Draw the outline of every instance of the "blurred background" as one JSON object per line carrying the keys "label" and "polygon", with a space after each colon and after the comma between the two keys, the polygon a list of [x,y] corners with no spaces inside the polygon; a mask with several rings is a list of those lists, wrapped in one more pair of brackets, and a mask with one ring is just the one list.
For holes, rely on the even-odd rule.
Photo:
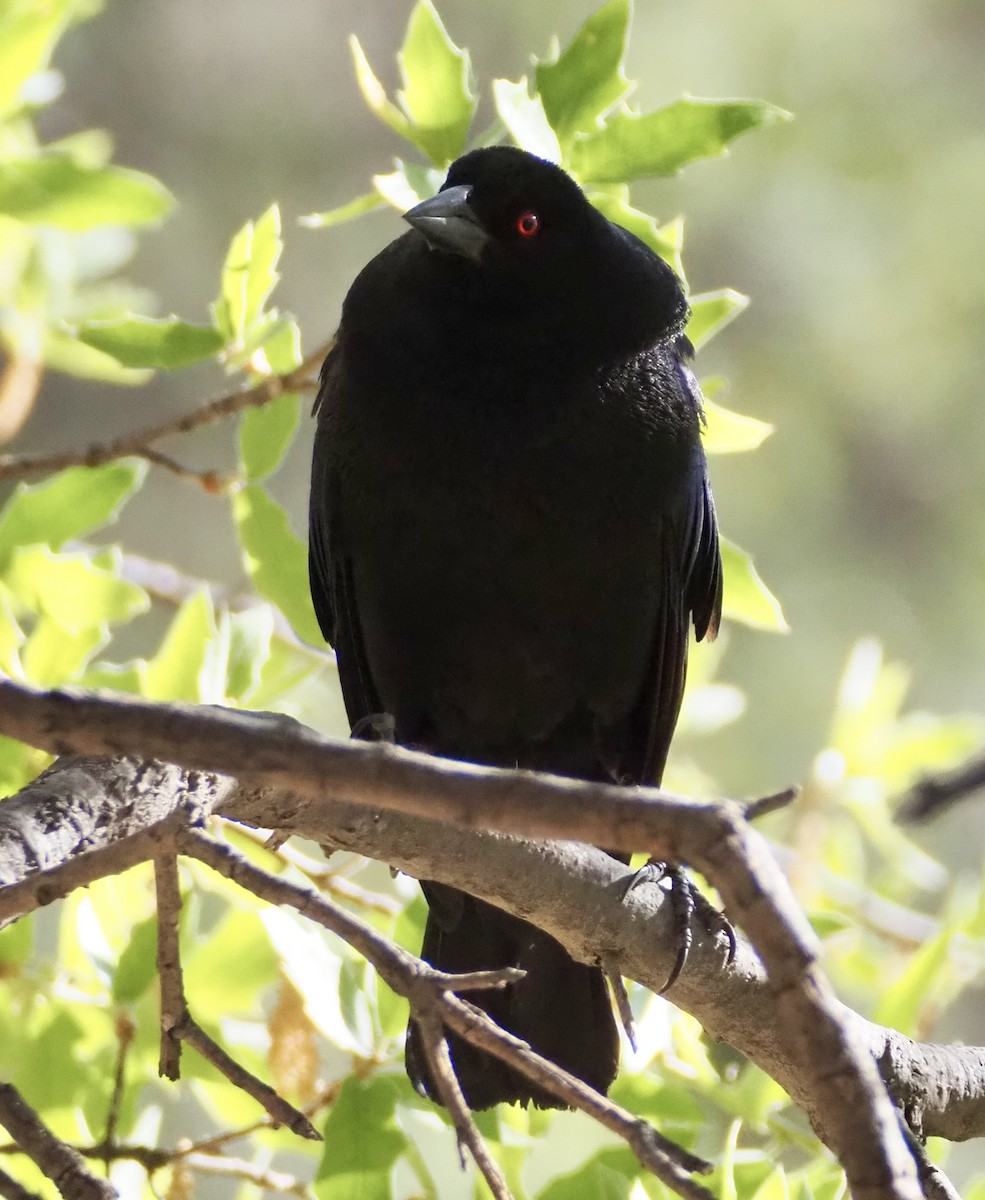
{"label": "blurred background", "polygon": [[[721,674],[748,695],[745,717],[701,748],[702,764],[729,795],[758,794],[804,778],[828,727],[836,684],[854,640],[871,633],[912,670],[911,704],[939,711],[984,710],[982,380],[985,375],[985,6],[978,0],[829,0],[665,0],[637,4],[627,72],[641,82],[633,101],[645,110],[680,95],[759,97],[792,110],[797,120],[740,138],[727,160],[696,163],[681,178],[637,185],[633,200],[662,219],[686,215],[685,265],[693,291],[731,285],[752,297],[750,310],[702,352],[698,371],[729,377],[726,405],[775,423],[778,431],[757,453],[714,459],[711,470],[724,531],[749,551],[783,604],[792,632],[784,637],[731,627]],[[55,64],[67,77],[66,95],[42,119],[46,138],[96,125],[114,134],[117,161],[158,175],[177,195],[181,207],[160,230],[144,235],[127,276],[157,291],[160,311],[204,321],[231,232],[278,199],[287,241],[278,304],[299,316],[308,351],[333,332],[344,293],[360,266],[402,228],[389,209],[332,231],[300,229],[295,218],[362,194],[404,146],[368,113],[355,85],[346,37],[354,31],[389,89],[410,3],[369,5],[348,0],[167,0],[116,2],[63,40]],[[219,373],[187,371],[130,391],[51,376],[18,450],[81,445],[161,419],[223,390]],[[157,472],[128,510],[120,533],[128,548],[235,585],[242,575],[224,498],[206,500],[189,485]],[[439,9],[453,39],[468,48],[485,97],[477,127],[488,123],[490,78],[520,78],[555,33],[566,43],[596,0],[562,0],[549,4],[440,0]],[[273,486],[304,531],[310,425]],[[174,450],[197,468],[228,466],[229,431],[218,428]],[[970,807],[952,821],[970,865],[978,866],[981,838],[967,838],[968,822],[985,823]]]}

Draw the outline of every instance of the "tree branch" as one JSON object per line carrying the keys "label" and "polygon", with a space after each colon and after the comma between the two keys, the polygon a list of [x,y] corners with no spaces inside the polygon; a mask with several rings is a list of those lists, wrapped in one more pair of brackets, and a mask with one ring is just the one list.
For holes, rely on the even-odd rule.
{"label": "tree branch", "polygon": [[247,387],[239,387],[170,420],[118,438],[108,443],[95,443],[83,450],[67,450],[55,453],[0,455],[0,479],[19,478],[58,471],[73,466],[100,466],[119,458],[131,456],[142,457],[180,475],[193,477],[210,491],[222,486],[222,479],[213,472],[198,473],[185,468],[152,448],[155,443],[172,435],[186,433],[251,407],[260,407],[287,393],[311,389],[320,366],[334,343],[334,337],[308,355],[296,369],[284,375],[269,375]]}
{"label": "tree branch", "polygon": [[[367,804],[488,826],[590,839],[615,848],[643,848],[664,858],[694,862],[726,893],[732,915],[753,935],[772,975],[776,1001],[767,1009],[787,1038],[768,1037],[763,979],[747,949],[742,949],[731,971],[721,972],[721,948],[703,947],[699,929],[693,960],[672,994],[675,1000],[767,1068],[804,1106],[847,1167],[855,1160],[854,1195],[914,1195],[912,1160],[885,1116],[885,1096],[865,1076],[875,1074],[863,1047],[911,1067],[927,1050],[864,1022],[833,1001],[816,972],[813,939],[799,917],[777,923],[774,908],[787,905],[785,882],[732,806],[698,804],[649,789],[634,790],[452,764],[388,747],[330,742],[281,719],[35,692],[4,683],[0,687],[0,724],[6,732],[50,749],[82,749],[113,754],[126,745],[143,753],[164,753],[196,767],[235,767],[251,778],[293,787],[292,794],[245,788],[221,806],[229,814],[366,851],[416,872],[464,887],[542,924],[581,958],[615,957],[629,974],[653,986],[653,929],[649,930],[645,955],[633,947],[632,930],[620,928],[645,900],[634,895],[627,904],[602,905],[597,888],[620,883],[625,870],[605,856],[582,848],[538,846],[447,829],[428,821],[367,814]],[[575,897],[559,898],[559,876],[592,876],[592,901]],[[913,1089],[909,1110],[926,1125],[942,1100]],[[758,995],[743,1019],[723,1018],[739,991],[751,987]],[[410,834],[410,854],[377,834],[382,825]],[[980,1105],[981,1053],[976,1063],[964,1063],[970,1076],[978,1069],[976,1095],[958,1097],[959,1108]],[[553,858],[550,900],[529,886]],[[516,889],[518,854],[538,863]],[[325,800],[326,792],[355,803],[347,813]],[[469,859],[466,870],[448,852],[455,840]],[[860,1113],[874,1113],[870,1126],[859,1120]],[[809,1043],[822,1049],[806,1058]],[[491,853],[496,867],[483,869]],[[511,862],[503,871],[502,852]]]}

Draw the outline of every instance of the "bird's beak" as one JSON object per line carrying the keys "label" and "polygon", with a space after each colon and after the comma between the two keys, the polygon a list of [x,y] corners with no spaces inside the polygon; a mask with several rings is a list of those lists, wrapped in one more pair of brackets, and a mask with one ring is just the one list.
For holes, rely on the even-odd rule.
{"label": "bird's beak", "polygon": [[468,202],[472,188],[466,184],[446,189],[403,214],[404,219],[424,236],[431,247],[479,261],[485,246],[490,239]]}

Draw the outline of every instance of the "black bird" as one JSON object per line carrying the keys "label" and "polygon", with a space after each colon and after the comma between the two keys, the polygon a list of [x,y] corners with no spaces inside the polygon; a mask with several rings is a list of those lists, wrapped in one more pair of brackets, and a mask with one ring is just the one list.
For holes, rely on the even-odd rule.
{"label": "black bird", "polygon": [[[604,218],[563,170],[515,148],[476,149],[453,164],[440,193],[404,214],[411,227],[362,269],[345,299],[337,341],[322,370],[310,505],[310,581],[320,627],[336,651],[347,712],[357,736],[388,726],[397,743],[483,764],[544,770],[590,780],[656,785],[661,778],[683,694],[690,619],[699,639],[716,635],[721,606],[721,569],[715,513],[700,440],[701,396],[689,368],[685,296],[673,271],[635,236]],[[521,966],[527,977],[504,991],[469,993],[500,1024],[594,1087],[606,1091],[617,1071],[618,1039],[603,971],[574,961],[553,937],[445,884],[422,882],[430,908],[421,955],[448,972]],[[557,1106],[557,1102],[492,1057],[452,1038],[453,1062],[467,1100],[476,1110],[504,1101]],[[407,1042],[407,1069],[417,1089],[437,1098],[413,1022]]]}

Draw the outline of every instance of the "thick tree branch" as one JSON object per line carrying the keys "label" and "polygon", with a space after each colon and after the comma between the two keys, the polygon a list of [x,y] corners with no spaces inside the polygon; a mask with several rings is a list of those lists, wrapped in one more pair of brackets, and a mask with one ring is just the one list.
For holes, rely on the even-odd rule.
{"label": "thick tree branch", "polygon": [[[9,684],[0,686],[0,722],[6,732],[55,750],[68,747],[114,754],[126,745],[147,753],[166,753],[192,765],[243,769],[251,778],[294,785],[294,796],[263,796],[263,823],[344,842],[366,817],[362,805],[398,808],[462,822],[518,829],[528,833],[560,832],[612,846],[644,848],[665,858],[695,862],[728,896],[732,915],[754,936],[769,967],[777,995],[773,1013],[779,1027],[801,1032],[773,1047],[781,1070],[770,1070],[803,1103],[849,1168],[857,1145],[866,1148],[852,1179],[856,1195],[905,1195],[913,1174],[909,1154],[904,1162],[893,1147],[881,1160],[872,1147],[894,1145],[878,1093],[870,1106],[871,1081],[862,1082],[869,1060],[858,1047],[871,1044],[855,1020],[827,995],[813,965],[814,947],[809,933],[797,918],[777,923],[773,909],[786,903],[783,879],[732,808],[684,801],[651,790],[639,791],[466,767],[384,747],[329,743],[308,732],[292,737],[289,724],[246,716],[78,698],[62,693],[39,695]],[[558,906],[542,921],[524,881],[523,895],[507,896],[516,865],[491,880],[471,864],[465,879],[456,878],[456,864],[402,863],[399,851],[380,856],[433,877],[459,883],[545,925],[586,958],[599,954],[599,939],[589,948],[570,913],[558,920]],[[358,803],[360,816],[340,826],[323,797],[326,791]],[[729,990],[750,964],[747,951],[727,974]],[[224,805],[228,812],[257,819],[240,795],[240,805]],[[755,1022],[761,1032],[765,1025],[761,976]],[[805,1058],[806,1042],[822,1046],[820,1057]],[[564,848],[538,847],[533,855],[566,854]],[[617,956],[628,974],[626,946],[616,945]],[[861,1112],[874,1112],[874,1125],[864,1130]],[[518,850],[508,839],[491,839],[514,854]],[[452,832],[432,826],[430,841]],[[817,1061],[823,1061],[829,1073],[816,1077]],[[685,990],[683,979],[673,992],[675,1001]],[[840,1125],[835,1107],[849,1113]],[[637,908],[635,898],[623,910]]]}

